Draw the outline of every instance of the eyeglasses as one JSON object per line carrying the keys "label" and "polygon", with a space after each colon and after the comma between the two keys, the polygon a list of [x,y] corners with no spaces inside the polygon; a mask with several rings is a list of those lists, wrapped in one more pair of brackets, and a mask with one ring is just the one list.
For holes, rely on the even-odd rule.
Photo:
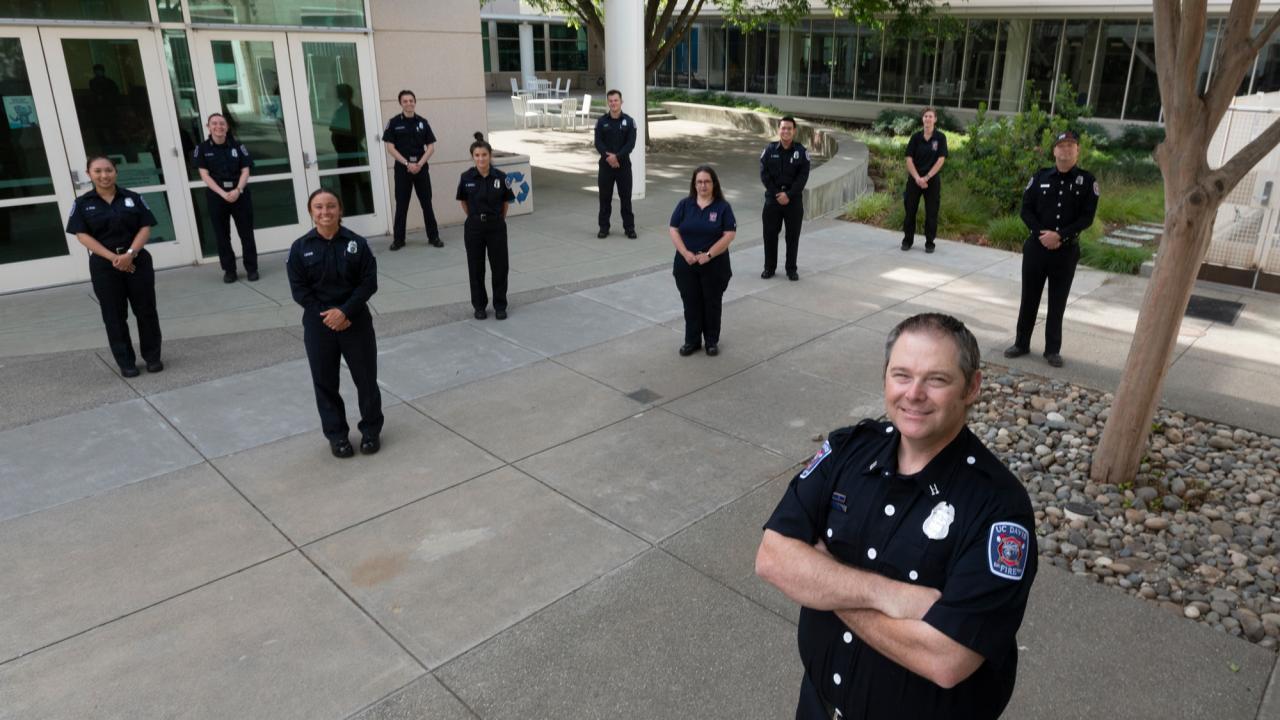
{"label": "eyeglasses", "polygon": [[712,181],[708,180],[696,180],[695,183],[697,185],[712,185],[713,183]]}

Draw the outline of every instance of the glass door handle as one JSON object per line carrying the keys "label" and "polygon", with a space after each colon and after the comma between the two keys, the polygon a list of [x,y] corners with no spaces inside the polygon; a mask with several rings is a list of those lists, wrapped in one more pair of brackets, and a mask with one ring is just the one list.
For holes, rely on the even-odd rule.
{"label": "glass door handle", "polygon": [[306,151],[303,151],[302,153],[304,165],[304,168],[310,168],[313,164],[310,154]]}
{"label": "glass door handle", "polygon": [[71,178],[73,185],[82,185],[87,183],[88,181],[82,178],[80,170],[71,170]]}

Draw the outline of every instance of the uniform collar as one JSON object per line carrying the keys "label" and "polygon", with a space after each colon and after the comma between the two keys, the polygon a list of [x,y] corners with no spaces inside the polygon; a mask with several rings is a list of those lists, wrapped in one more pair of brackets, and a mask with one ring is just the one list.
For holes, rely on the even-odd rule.
{"label": "uniform collar", "polygon": [[[945,490],[949,481],[957,474],[952,470],[958,466],[969,466],[988,473],[986,465],[988,454],[966,425],[954,439],[929,461],[923,469],[911,477],[921,491],[931,494],[937,494]],[[885,439],[879,449],[862,469],[863,475],[879,475],[886,478],[896,474],[897,451],[901,437],[895,426],[888,422],[876,424]]]}
{"label": "uniform collar", "polygon": [[313,227],[304,237],[307,239],[315,239],[327,242],[337,241],[340,238],[348,238],[351,234],[345,226],[340,224],[338,232],[335,235],[331,240],[320,235],[317,228]]}
{"label": "uniform collar", "polygon": [[125,196],[125,190],[118,185],[116,187],[115,196],[112,202],[109,202],[100,195],[96,186],[91,189],[82,196],[86,200],[96,199],[109,206],[113,204],[115,200],[119,200]]}

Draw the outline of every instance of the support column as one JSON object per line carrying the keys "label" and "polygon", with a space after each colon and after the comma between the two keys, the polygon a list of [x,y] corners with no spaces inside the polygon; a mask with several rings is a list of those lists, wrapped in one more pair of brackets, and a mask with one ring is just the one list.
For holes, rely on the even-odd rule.
{"label": "support column", "polygon": [[527,80],[536,76],[534,54],[535,50],[532,29],[532,24],[522,22],[519,26],[519,39],[521,74],[521,88],[526,90]]}
{"label": "support column", "polygon": [[613,88],[621,91],[624,101],[624,112],[635,119],[637,126],[637,143],[631,157],[633,177],[633,199],[645,199],[645,176],[646,116],[645,95],[644,3],[633,0],[605,0],[605,31],[606,89]]}
{"label": "support column", "polygon": [[1005,35],[1004,46],[1004,63],[1000,91],[993,103],[997,110],[1011,112],[1016,112],[1022,94],[1026,71],[1025,66],[1031,27],[1031,20],[1007,20],[1002,23],[1002,35]]}

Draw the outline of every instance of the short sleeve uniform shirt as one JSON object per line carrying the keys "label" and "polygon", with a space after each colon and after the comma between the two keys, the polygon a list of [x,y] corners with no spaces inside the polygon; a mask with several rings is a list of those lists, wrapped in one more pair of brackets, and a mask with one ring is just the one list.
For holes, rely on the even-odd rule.
{"label": "short sleeve uniform shirt", "polygon": [[75,200],[65,231],[70,234],[84,233],[89,235],[111,251],[127,248],[142,227],[157,225],[157,220],[140,194],[124,188],[117,187],[115,196],[110,204],[101,198],[95,189],[80,196]]}
{"label": "short sleeve uniform shirt", "polygon": [[700,208],[694,198],[685,197],[677,205],[670,219],[670,226],[677,228],[686,247],[690,251],[696,253],[708,250],[725,232],[736,231],[736,219],[729,204],[723,200],[715,200],[705,208]]}
{"label": "short sleeve uniform shirt", "polygon": [[196,167],[207,170],[214,181],[224,190],[233,190],[237,185],[243,168],[253,168],[253,163],[249,152],[243,143],[229,141],[219,144],[210,139],[206,139],[197,146],[193,153]]}
{"label": "short sleeve uniform shirt", "polygon": [[437,141],[427,120],[416,114],[411,117],[405,117],[403,113],[399,113],[389,121],[383,134],[383,141],[392,144],[401,155],[410,162],[417,162],[423,155],[425,151],[425,146],[433,144]]}
{"label": "short sleeve uniform shirt", "polygon": [[905,153],[907,157],[912,159],[918,173],[923,176],[930,171],[939,158],[948,156],[946,135],[939,130],[935,129],[930,138],[926,141],[923,131],[919,131],[912,135],[908,142]]}
{"label": "short sleeve uniform shirt", "polygon": [[461,174],[456,195],[456,200],[468,202],[468,217],[479,215],[501,215],[503,204],[513,202],[515,197],[506,174],[502,171],[491,167],[488,175],[481,175],[477,169],[473,167]]}

